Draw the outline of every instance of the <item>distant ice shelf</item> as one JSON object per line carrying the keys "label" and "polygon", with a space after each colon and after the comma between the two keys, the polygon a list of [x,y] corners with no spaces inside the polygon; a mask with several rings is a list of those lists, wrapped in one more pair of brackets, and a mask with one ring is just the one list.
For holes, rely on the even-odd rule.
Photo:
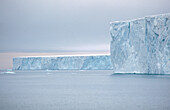
{"label": "distant ice shelf", "polygon": [[68,56],[50,57],[19,57],[13,58],[13,70],[109,70],[113,69],[110,57],[109,55],[97,55],[93,56]]}
{"label": "distant ice shelf", "polygon": [[120,21],[111,23],[110,29],[110,33],[112,38],[110,49],[111,56],[111,60],[113,65],[113,71],[116,73],[139,73],[160,74],[170,74],[170,14],[164,14],[160,15],[150,16],[138,19],[127,21]]}

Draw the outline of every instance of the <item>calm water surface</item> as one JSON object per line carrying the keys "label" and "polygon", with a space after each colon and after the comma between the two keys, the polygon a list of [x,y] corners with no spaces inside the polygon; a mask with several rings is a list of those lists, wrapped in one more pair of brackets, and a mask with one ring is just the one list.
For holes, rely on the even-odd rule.
{"label": "calm water surface", "polygon": [[170,75],[110,75],[113,73],[110,71],[31,71],[33,72],[25,71],[19,71],[14,74],[0,74],[0,110],[170,110]]}

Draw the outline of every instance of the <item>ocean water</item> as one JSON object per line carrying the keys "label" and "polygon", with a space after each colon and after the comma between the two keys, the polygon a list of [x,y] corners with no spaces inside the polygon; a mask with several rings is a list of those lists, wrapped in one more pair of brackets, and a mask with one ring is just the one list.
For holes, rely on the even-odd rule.
{"label": "ocean water", "polygon": [[0,78],[0,110],[170,110],[170,75],[116,75],[112,75],[112,71],[105,71],[100,70],[96,71],[23,71],[7,72],[1,71]]}

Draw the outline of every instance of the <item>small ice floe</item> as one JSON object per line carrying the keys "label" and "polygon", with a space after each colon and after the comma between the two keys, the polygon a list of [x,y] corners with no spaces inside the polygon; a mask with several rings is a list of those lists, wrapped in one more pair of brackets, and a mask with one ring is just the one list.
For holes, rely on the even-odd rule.
{"label": "small ice floe", "polygon": [[84,70],[78,70],[81,71],[86,71]]}
{"label": "small ice floe", "polygon": [[45,71],[51,71],[53,70],[48,70],[48,69]]}
{"label": "small ice floe", "polygon": [[78,73],[71,73],[72,75],[76,75]]}
{"label": "small ice floe", "polygon": [[46,73],[49,75],[54,74],[52,73]]}
{"label": "small ice floe", "polygon": [[17,74],[15,72],[11,71],[7,71],[2,73],[6,74]]}
{"label": "small ice floe", "polygon": [[1,69],[0,72],[0,74],[17,74],[11,70],[13,69]]}

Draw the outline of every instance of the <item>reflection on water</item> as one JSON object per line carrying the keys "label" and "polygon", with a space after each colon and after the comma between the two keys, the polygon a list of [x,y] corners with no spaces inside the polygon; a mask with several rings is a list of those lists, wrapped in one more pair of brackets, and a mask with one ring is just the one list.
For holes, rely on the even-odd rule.
{"label": "reflection on water", "polygon": [[78,71],[73,71],[15,71],[16,74],[0,74],[0,110],[170,110],[170,79],[169,75],[111,75],[113,71]]}

